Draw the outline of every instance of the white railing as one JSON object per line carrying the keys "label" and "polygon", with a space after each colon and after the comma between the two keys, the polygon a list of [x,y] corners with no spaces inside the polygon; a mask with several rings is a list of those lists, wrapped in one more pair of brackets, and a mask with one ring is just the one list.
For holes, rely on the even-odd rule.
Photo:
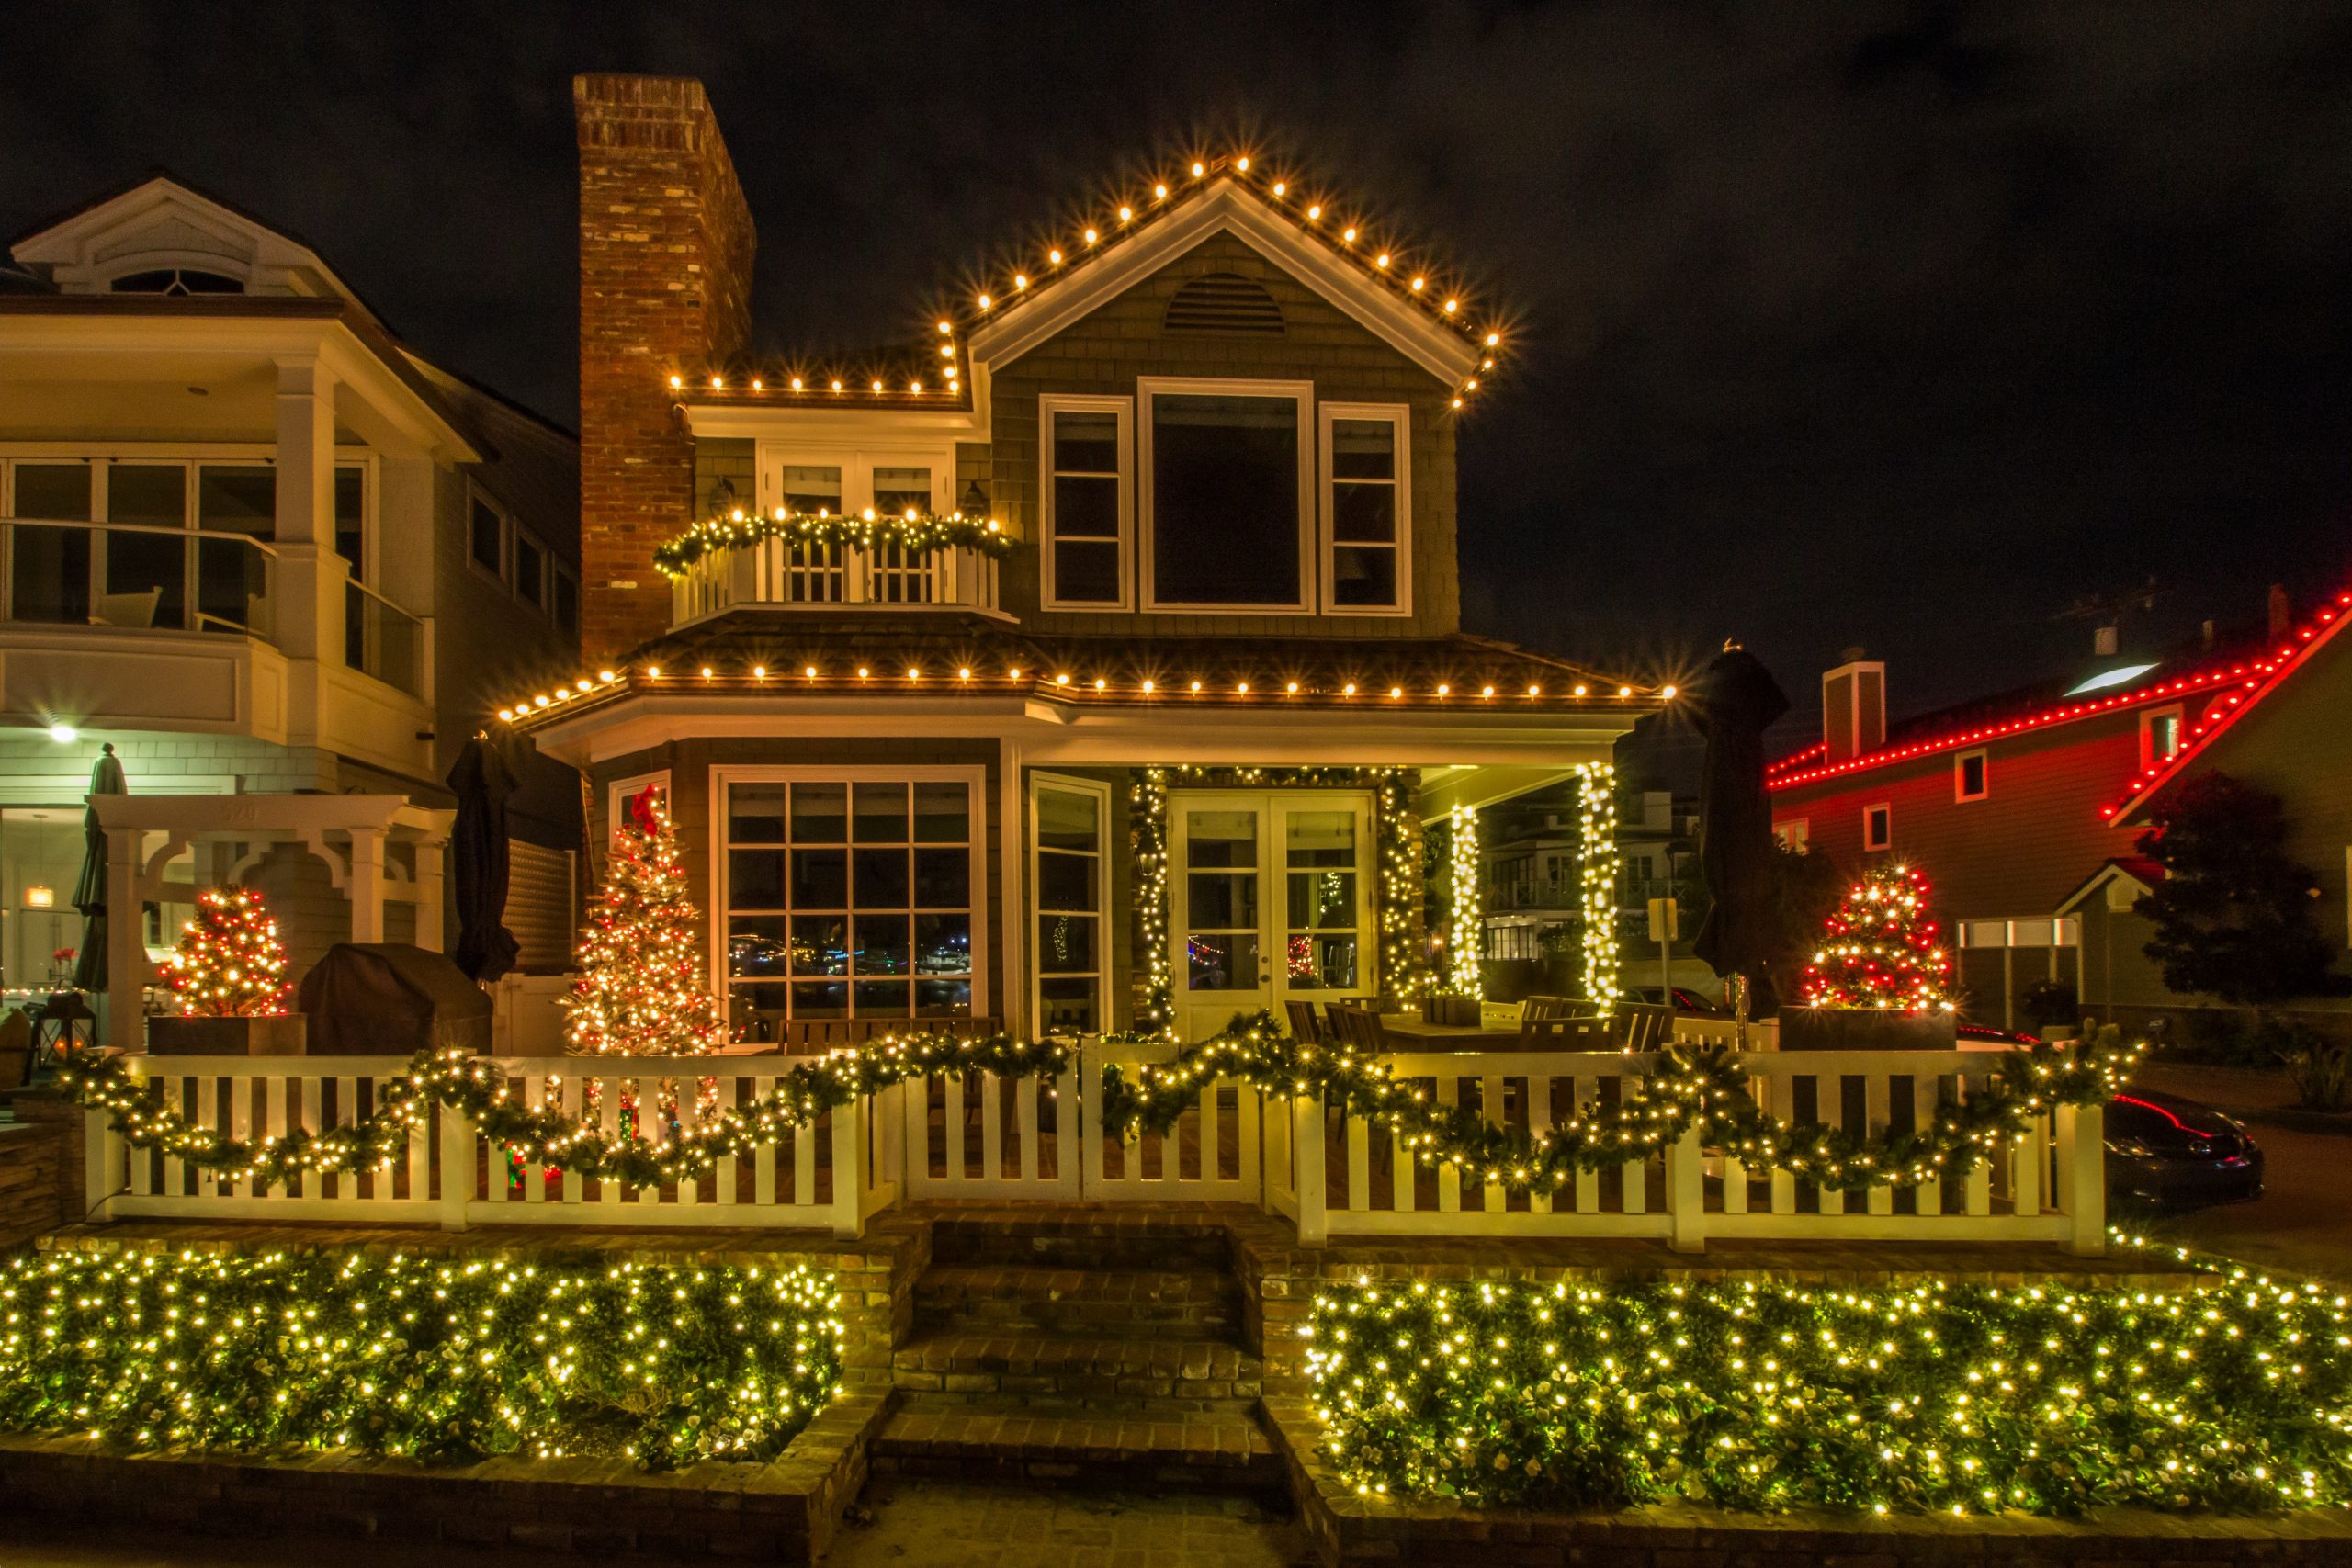
{"label": "white railing", "polygon": [[277,552],[267,542],[240,534],[141,525],[0,517],[0,615],[10,621],[137,630],[210,631],[272,639]]}
{"label": "white railing", "polygon": [[427,695],[431,665],[430,624],[398,605],[374,589],[355,580],[345,581],[345,664],[415,697]]}
{"label": "white railing", "polygon": [[977,549],[963,547],[915,552],[890,543],[870,550],[766,537],[746,546],[708,551],[673,581],[673,625],[683,625],[740,606],[948,608],[998,613],[999,561]]}
{"label": "white railing", "polygon": [[[1307,1247],[1338,1235],[1642,1236],[1696,1252],[1710,1239],[2057,1242],[2085,1255],[2101,1250],[2106,1227],[2102,1107],[2059,1108],[1989,1164],[1952,1181],[1841,1192],[1785,1172],[1749,1169],[1692,1132],[1669,1148],[1573,1177],[1548,1197],[1512,1192],[1480,1171],[1417,1164],[1393,1134],[1310,1095],[1264,1094],[1235,1079],[1207,1084],[1169,1133],[1123,1142],[1100,1129],[1092,1089],[1108,1063],[1129,1075],[1173,1049],[1087,1040],[1065,1073],[1012,1079],[983,1072],[934,1075],[888,1088],[691,1180],[642,1188],[580,1175],[485,1143],[460,1113],[441,1108],[386,1168],[352,1176],[309,1176],[259,1190],[126,1145],[92,1112],[86,1171],[91,1216],[435,1224],[454,1230],[480,1224],[808,1228],[854,1236],[873,1214],[904,1199],[1245,1201],[1290,1217]],[[671,1058],[493,1057],[515,1096],[655,1146],[771,1092],[801,1057]],[[190,1121],[243,1139],[323,1130],[365,1117],[408,1064],[391,1058],[133,1056],[130,1067]],[[1736,1056],[1759,1103],[1780,1117],[1881,1134],[1926,1126],[1940,1100],[1980,1093],[1999,1058],[1975,1052],[1760,1053]],[[1657,1060],[1645,1052],[1401,1053],[1388,1066],[1431,1098],[1529,1134],[1561,1123],[1585,1106],[1614,1104]]]}

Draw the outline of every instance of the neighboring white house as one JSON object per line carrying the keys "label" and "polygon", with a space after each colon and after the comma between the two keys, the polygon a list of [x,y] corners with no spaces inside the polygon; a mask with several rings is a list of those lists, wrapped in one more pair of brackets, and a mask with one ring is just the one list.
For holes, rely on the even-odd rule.
{"label": "neighboring white house", "polygon": [[[168,946],[196,886],[228,874],[266,893],[287,931],[297,974],[328,944],[352,936],[351,884],[384,889],[384,914],[357,922],[390,940],[438,940],[448,767],[489,702],[522,671],[569,671],[578,645],[576,439],[412,354],[312,249],[229,205],[157,175],[20,234],[0,273],[0,988],[18,994],[49,990],[82,929],[70,899],[82,853],[82,797],[100,743],[112,743],[134,795],[247,796],[210,838],[153,867],[139,942],[153,953]],[[579,807],[568,771],[550,765],[516,803],[527,883],[567,890]],[[405,803],[379,872],[356,865],[350,838],[319,834],[320,808],[271,803],[322,793]]]}

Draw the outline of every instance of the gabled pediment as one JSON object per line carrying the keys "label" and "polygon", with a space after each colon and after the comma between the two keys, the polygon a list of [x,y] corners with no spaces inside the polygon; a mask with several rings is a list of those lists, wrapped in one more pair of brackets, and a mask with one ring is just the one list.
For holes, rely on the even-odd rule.
{"label": "gabled pediment", "polygon": [[48,276],[64,293],[107,293],[126,278],[184,271],[219,290],[218,280],[233,280],[233,292],[257,296],[336,298],[359,302],[311,248],[237,209],[159,174],[123,191],[99,199],[16,241],[9,249],[14,260]]}
{"label": "gabled pediment", "polygon": [[1481,349],[1464,332],[1339,253],[1286,212],[1237,179],[1219,175],[1176,207],[1154,218],[1140,232],[991,306],[987,318],[970,331],[967,346],[974,365],[987,368],[1009,364],[1216,236],[1227,233],[1445,383],[1459,384],[1480,366]]}

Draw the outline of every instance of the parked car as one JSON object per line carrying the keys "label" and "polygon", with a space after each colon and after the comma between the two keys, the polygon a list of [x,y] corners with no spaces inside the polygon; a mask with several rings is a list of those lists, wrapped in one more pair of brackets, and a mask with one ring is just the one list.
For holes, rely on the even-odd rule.
{"label": "parked car", "polygon": [[[1689,988],[1678,986],[1672,987],[1673,1004],[1677,1012],[1702,1017],[1730,1017],[1730,1012],[1721,1005]],[[1667,994],[1664,988],[1655,986],[1637,986],[1625,988],[1628,999],[1652,1005],[1664,1005]]]}
{"label": "parked car", "polygon": [[2187,1208],[2255,1200],[2263,1194],[2263,1152],[2242,1123],[2198,1101],[2153,1090],[2135,1089],[2109,1100],[2105,1120],[2107,1182],[2110,1200],[2132,1199],[2164,1208]]}

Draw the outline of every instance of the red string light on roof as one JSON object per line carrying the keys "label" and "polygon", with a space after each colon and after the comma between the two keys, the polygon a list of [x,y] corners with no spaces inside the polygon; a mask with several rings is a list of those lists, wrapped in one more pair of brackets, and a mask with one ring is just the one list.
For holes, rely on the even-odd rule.
{"label": "red string light on roof", "polygon": [[2206,734],[2216,721],[2283,672],[2352,602],[2352,592],[2346,592],[2299,633],[2297,638],[2270,656],[2145,685],[2112,696],[2063,705],[1925,740],[1883,749],[1842,761],[1782,773],[1776,770],[1796,764],[1823,749],[1814,746],[1767,766],[1767,789],[1780,790],[2135,706],[2166,697],[2237,686],[2241,689],[2211,704],[2190,739]]}

